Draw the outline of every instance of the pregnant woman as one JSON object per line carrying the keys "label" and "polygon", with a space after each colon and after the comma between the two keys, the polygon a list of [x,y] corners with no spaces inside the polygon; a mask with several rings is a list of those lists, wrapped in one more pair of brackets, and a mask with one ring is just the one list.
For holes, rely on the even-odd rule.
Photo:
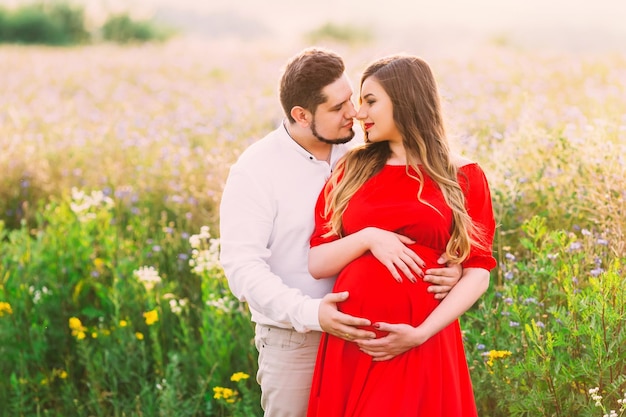
{"label": "pregnant woman", "polygon": [[[489,188],[485,175],[477,164],[450,153],[443,122],[436,82],[427,63],[415,56],[397,55],[381,59],[368,66],[361,79],[359,118],[366,133],[366,143],[348,153],[332,175],[319,197],[315,212],[316,228],[311,240],[309,271],[318,279],[338,275],[334,291],[349,291],[350,297],[338,307],[342,312],[370,319],[374,331],[385,339],[348,341],[325,333],[321,341],[313,380],[308,417],[378,417],[382,415],[397,417],[476,417],[476,408],[458,319],[488,289],[490,270],[496,266],[491,250],[495,225]],[[398,272],[394,266],[406,263],[409,249],[420,255],[425,269],[438,266],[437,261],[441,253],[446,253],[449,262],[463,265],[463,276],[442,301],[427,291],[429,285],[418,276]],[[405,244],[389,248],[391,260],[386,266],[373,256],[367,243],[379,228],[409,237]],[[392,340],[401,347],[392,355],[381,346],[382,340]]]}

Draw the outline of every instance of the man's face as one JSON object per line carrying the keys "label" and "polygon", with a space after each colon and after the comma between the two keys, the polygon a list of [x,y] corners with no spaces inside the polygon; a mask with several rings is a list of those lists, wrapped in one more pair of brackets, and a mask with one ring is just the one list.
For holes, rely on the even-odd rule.
{"label": "man's face", "polygon": [[354,137],[355,133],[353,129],[353,119],[356,115],[356,111],[351,99],[353,92],[349,80],[345,74],[334,82],[328,85],[322,90],[323,94],[327,97],[326,101],[318,106],[313,116],[311,127],[312,134],[319,140],[323,142],[332,144],[345,143],[349,141]]}

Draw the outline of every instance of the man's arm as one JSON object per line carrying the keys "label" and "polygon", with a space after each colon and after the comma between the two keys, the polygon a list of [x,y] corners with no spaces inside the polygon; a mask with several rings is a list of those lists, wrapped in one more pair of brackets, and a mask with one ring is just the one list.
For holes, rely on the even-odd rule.
{"label": "man's arm", "polygon": [[304,294],[298,289],[286,286],[281,278],[271,271],[268,262],[271,253],[268,247],[274,224],[274,212],[272,200],[265,186],[235,164],[231,170],[224,189],[220,206],[220,261],[223,267],[232,293],[241,301],[247,302],[251,308],[278,323],[294,327],[297,331],[319,330],[318,312],[320,300],[314,300]]}
{"label": "man's arm", "polygon": [[366,339],[376,337],[373,332],[358,329],[354,326],[367,326],[371,324],[369,320],[349,316],[338,311],[336,304],[347,299],[347,294],[329,294],[322,299],[313,299],[305,295],[298,289],[287,286],[279,276],[272,272],[268,262],[270,256],[269,243],[273,232],[275,212],[271,195],[256,176],[248,175],[237,167],[233,165],[224,190],[220,206],[220,261],[224,269],[231,291],[239,300],[247,302],[251,308],[276,322],[289,326],[300,332],[312,330],[323,330],[345,339]]}

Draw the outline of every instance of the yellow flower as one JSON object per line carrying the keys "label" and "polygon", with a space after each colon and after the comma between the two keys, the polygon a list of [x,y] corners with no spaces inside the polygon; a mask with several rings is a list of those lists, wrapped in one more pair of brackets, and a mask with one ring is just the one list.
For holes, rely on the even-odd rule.
{"label": "yellow flower", "polygon": [[144,335],[140,332],[136,332],[135,335],[138,340],[142,340],[144,339]]}
{"label": "yellow flower", "polygon": [[126,327],[128,324],[126,320],[120,320],[119,325],[121,327]]}
{"label": "yellow flower", "polygon": [[243,372],[237,372],[233,374],[230,379],[231,381],[238,382],[243,379],[248,379],[249,377],[249,375]]}
{"label": "yellow flower", "polygon": [[75,317],[71,317],[69,320],[69,326],[71,330],[80,330],[83,328],[82,323],[79,319]]}
{"label": "yellow flower", "polygon": [[156,309],[143,313],[143,316],[145,319],[146,324],[149,326],[153,324],[158,321],[158,313]]}
{"label": "yellow flower", "polygon": [[487,365],[492,366],[493,366],[495,360],[498,359],[502,359],[511,356],[512,352],[508,351],[504,351],[491,350],[488,354],[488,358]]}
{"label": "yellow flower", "polygon": [[53,369],[52,373],[52,377],[55,378],[66,379],[68,376],[67,372],[65,370],[61,369]]}
{"label": "yellow flower", "polygon": [[98,333],[96,332],[92,332],[91,335],[92,338],[95,339],[98,337]]}
{"label": "yellow flower", "polygon": [[78,318],[72,316],[69,320],[69,327],[71,330],[71,334],[79,340],[81,340],[85,338],[87,329]]}
{"label": "yellow flower", "polygon": [[8,302],[0,302],[0,317],[1,317],[6,314],[12,314],[13,312],[11,306]]}
{"label": "yellow flower", "polygon": [[233,390],[229,388],[221,387],[218,386],[213,388],[214,394],[214,398],[217,399],[223,399],[232,404],[235,400],[235,398],[238,394],[238,392]]}
{"label": "yellow flower", "polygon": [[95,258],[93,262],[94,266],[95,267],[97,272],[101,273],[104,271],[104,267],[105,263],[103,259],[99,258]]}

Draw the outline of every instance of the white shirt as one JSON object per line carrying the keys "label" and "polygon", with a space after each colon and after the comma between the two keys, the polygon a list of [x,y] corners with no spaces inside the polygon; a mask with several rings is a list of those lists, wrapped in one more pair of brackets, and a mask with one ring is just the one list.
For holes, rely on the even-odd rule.
{"label": "white shirt", "polygon": [[224,189],[220,207],[220,261],[224,269],[232,293],[240,300],[248,303],[254,322],[262,324],[294,329],[300,332],[315,330],[321,331],[318,314],[321,298],[332,290],[334,279],[314,279],[308,272],[309,241],[314,228],[314,207],[320,191],[331,173],[331,168],[348,149],[348,145],[333,145],[330,166],[327,162],[318,160],[289,136],[283,125],[245,150],[231,169]]}

